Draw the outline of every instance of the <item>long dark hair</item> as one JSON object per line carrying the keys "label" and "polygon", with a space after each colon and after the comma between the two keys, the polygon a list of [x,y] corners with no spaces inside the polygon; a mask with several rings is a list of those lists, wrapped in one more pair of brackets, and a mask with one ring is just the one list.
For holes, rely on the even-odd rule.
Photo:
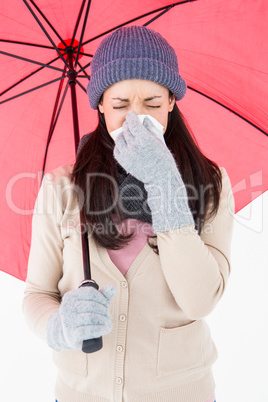
{"label": "long dark hair", "polygon": [[[79,187],[82,191],[84,202],[80,204],[82,223],[86,225],[90,233],[99,244],[108,249],[121,249],[134,234],[124,235],[118,231],[114,222],[114,216],[119,224],[123,222],[124,215],[120,207],[120,202],[113,202],[118,196],[116,185],[116,171],[118,164],[113,155],[114,143],[107,130],[104,115],[98,110],[99,123],[97,127],[91,134],[78,155],[72,171],[71,181]],[[216,163],[209,159],[202,153],[194,136],[175,102],[173,111],[169,113],[167,129],[165,133],[165,143],[172,153],[174,157],[186,187],[189,203],[195,222],[195,228],[200,236],[205,221],[213,217],[218,211],[222,182],[222,177],[220,169]],[[148,235],[148,244],[158,253],[157,245],[151,243]],[[169,96],[173,96],[170,91]]]}

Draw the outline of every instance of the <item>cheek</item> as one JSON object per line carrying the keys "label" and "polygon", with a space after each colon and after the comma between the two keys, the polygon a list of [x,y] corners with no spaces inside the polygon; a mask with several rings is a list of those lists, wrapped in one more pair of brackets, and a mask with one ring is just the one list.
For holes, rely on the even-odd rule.
{"label": "cheek", "polygon": [[168,124],[168,122],[170,114],[170,108],[168,104],[166,106],[165,112],[162,116],[162,123],[160,120],[160,122],[164,127],[164,134],[165,134]]}
{"label": "cheek", "polygon": [[124,121],[125,121],[125,117],[127,113],[121,112],[117,110],[112,110],[114,109],[107,111],[105,114],[105,118],[107,129],[109,133],[109,134],[113,131],[121,127],[122,126]]}
{"label": "cheek", "polygon": [[[165,135],[167,129],[168,121],[169,120],[167,120],[164,125],[164,130],[163,134]],[[163,124],[162,123],[162,125],[163,125]]]}
{"label": "cheek", "polygon": [[157,117],[156,115],[152,116],[154,117],[158,120],[160,124],[162,124],[163,127],[164,125],[164,134],[167,128],[168,122],[168,113],[164,112],[166,113],[160,113]]}

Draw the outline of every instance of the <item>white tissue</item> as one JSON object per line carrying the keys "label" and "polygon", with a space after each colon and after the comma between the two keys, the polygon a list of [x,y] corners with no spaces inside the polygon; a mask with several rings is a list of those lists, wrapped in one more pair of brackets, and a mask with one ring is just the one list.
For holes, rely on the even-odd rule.
{"label": "white tissue", "polygon": [[[150,115],[138,115],[138,117],[141,123],[143,124],[145,117],[147,117],[150,119],[154,126],[152,129],[152,130],[157,137],[165,143],[164,138],[164,134],[163,136],[164,130],[164,126],[158,122],[155,118]],[[119,134],[123,131],[123,128],[121,127],[115,130],[110,133],[111,137],[115,140]]]}

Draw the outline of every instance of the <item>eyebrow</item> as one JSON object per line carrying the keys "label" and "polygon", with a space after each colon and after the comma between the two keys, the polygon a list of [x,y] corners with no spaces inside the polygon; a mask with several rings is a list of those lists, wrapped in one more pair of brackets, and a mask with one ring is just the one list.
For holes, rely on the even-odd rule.
{"label": "eyebrow", "polygon": [[[145,101],[149,101],[152,100],[156,98],[162,98],[162,96],[152,96],[154,97],[150,97],[143,100]],[[118,100],[124,102],[129,102],[129,99],[117,98],[112,98],[112,100]]]}

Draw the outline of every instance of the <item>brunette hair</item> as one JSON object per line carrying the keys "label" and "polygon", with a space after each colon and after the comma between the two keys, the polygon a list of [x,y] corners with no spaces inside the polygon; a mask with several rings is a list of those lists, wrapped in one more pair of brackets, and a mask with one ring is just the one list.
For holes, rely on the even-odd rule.
{"label": "brunette hair", "polygon": [[[71,176],[71,181],[81,189],[85,202],[80,206],[82,223],[86,226],[95,240],[102,246],[108,249],[121,249],[134,234],[124,235],[118,231],[112,217],[116,216],[118,223],[122,223],[124,216],[119,202],[114,202],[118,197],[116,179],[116,169],[124,170],[117,162],[113,156],[114,142],[107,130],[104,115],[98,110],[99,123],[95,130],[90,134],[88,139],[78,154]],[[189,206],[192,212],[195,223],[195,228],[200,234],[206,220],[210,219],[217,214],[222,187],[222,178],[221,171],[217,164],[205,156],[201,151],[198,144],[185,119],[175,102],[173,111],[169,113],[167,128],[165,134],[165,143],[172,153],[177,164],[187,191]],[[150,243],[150,238],[155,238],[155,235],[148,238],[148,244],[158,253],[157,245]],[[169,90],[169,97],[174,96]]]}

